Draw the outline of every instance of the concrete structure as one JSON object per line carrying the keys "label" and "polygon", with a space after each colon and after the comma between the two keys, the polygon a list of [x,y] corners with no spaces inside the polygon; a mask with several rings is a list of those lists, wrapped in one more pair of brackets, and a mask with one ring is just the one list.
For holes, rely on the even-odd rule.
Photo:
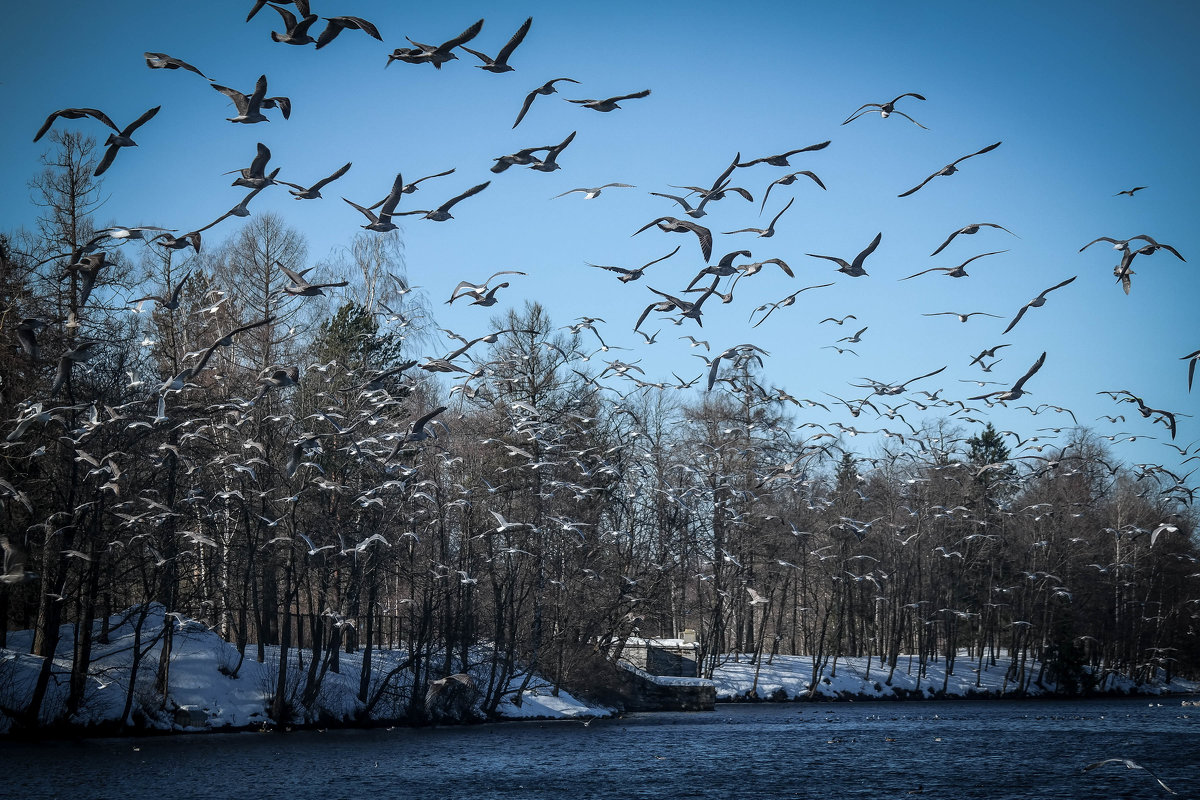
{"label": "concrete structure", "polygon": [[694,631],[689,629],[684,631],[683,637],[677,639],[629,637],[621,652],[621,660],[626,661],[651,676],[662,676],[696,678],[700,676],[700,647]]}

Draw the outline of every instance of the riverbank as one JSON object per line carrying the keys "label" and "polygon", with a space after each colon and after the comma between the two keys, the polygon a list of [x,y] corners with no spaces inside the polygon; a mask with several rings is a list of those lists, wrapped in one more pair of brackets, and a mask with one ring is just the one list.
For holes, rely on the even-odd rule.
{"label": "riverbank", "polygon": [[[141,637],[144,652],[131,685],[134,644],[133,620],[122,616],[110,618],[108,642],[95,645],[83,699],[76,714],[65,715],[74,629],[65,625],[37,730],[18,729],[18,713],[27,706],[42,660],[29,654],[32,632],[9,632],[7,649],[0,649],[0,733],[72,736],[343,727],[369,727],[405,723],[408,700],[415,690],[424,696],[428,686],[412,687],[410,672],[396,669],[407,655],[401,650],[374,650],[368,698],[380,698],[368,704],[359,699],[362,653],[340,653],[336,670],[329,669],[309,702],[303,700],[311,652],[291,649],[286,691],[291,711],[286,719],[273,719],[269,709],[277,690],[278,648],[267,647],[262,663],[254,658],[253,647],[242,660],[235,647],[199,622],[165,614],[155,606],[144,621]],[[846,657],[817,666],[807,656],[778,656],[755,665],[745,657],[727,659],[715,670],[713,681],[717,701],[873,700],[1053,696],[1057,687],[1046,678],[1039,683],[1040,664],[1026,664],[1026,680],[1015,679],[1006,656],[982,664],[960,657],[949,675],[943,662],[928,662],[922,675],[915,659],[903,658],[891,675],[874,660]],[[491,720],[588,719],[613,715],[612,709],[582,700],[537,675],[513,674]],[[1200,683],[1178,679],[1140,684],[1109,674],[1098,688],[1110,695],[1200,695]],[[174,627],[167,696],[158,693],[153,684],[161,650],[158,636],[165,622]],[[484,720],[476,695],[467,692],[443,719]],[[446,694],[451,696],[463,684],[454,684]],[[384,686],[383,679],[395,670],[396,675]]]}

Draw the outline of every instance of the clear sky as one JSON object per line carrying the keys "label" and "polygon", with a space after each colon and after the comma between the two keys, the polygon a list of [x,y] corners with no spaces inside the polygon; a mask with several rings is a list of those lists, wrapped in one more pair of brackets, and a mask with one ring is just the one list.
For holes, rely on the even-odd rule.
{"label": "clear sky", "polygon": [[[1186,354],[1200,348],[1196,155],[1199,7],[1190,2],[878,3],[666,2],[651,4],[313,2],[316,14],[363,16],[378,25],[383,43],[351,29],[320,51],[270,41],[280,16],[269,7],[245,23],[251,2],[184,3],[114,0],[108,3],[14,4],[6,13],[8,45],[0,55],[0,96],[4,109],[1,207],[5,230],[32,226],[38,212],[27,186],[49,141],[30,141],[49,112],[68,107],[98,107],[122,127],[154,104],[162,107],[105,175],[100,222],[191,230],[215,219],[245,195],[222,173],[248,165],[259,141],[270,147],[280,178],[307,185],[351,160],[354,167],[317,201],[295,201],[280,187],[268,187],[251,205],[252,212],[276,211],[308,238],[311,266],[350,242],[364,220],[341,197],[367,205],[385,196],[397,171],[410,180],[454,167],[454,175],[425,182],[399,209],[430,208],[486,179],[490,187],[455,207],[448,223],[401,217],[409,279],[428,293],[440,325],[473,337],[488,332],[492,312],[537,299],[562,326],[583,315],[604,318],[599,332],[609,344],[636,348],[597,356],[639,362],[651,380],[693,377],[704,368],[680,335],[707,339],[715,352],[748,341],[769,351],[763,380],[803,398],[864,397],[863,378],[895,383],[947,365],[945,373],[913,385],[957,399],[1012,385],[1045,350],[1048,358],[1022,400],[1066,406],[1096,431],[1168,437],[1166,430],[1096,391],[1128,389],[1152,406],[1188,415],[1200,410],[1200,387],[1188,394]],[[706,303],[702,329],[649,317],[642,329],[658,339],[648,347],[631,327],[657,289],[677,295],[704,265],[694,237],[637,229],[658,216],[684,216],[672,201],[650,195],[680,184],[710,185],[737,153],[752,160],[828,140],[829,148],[792,157],[790,168],[756,165],[732,175],[755,199],[711,202],[701,223],[714,231],[713,257],[748,248],[755,259],[782,258],[797,275],[790,280],[773,266],[738,284],[732,304]],[[534,24],[506,74],[485,73],[465,51],[443,67],[384,63],[394,47],[450,39],[482,16],[484,29],[469,46],[494,55],[529,15]],[[291,97],[293,116],[255,125],[231,125],[232,105],[196,74],[146,68],[142,51],[165,52],[195,65],[218,83],[247,92],[266,73],[271,94]],[[1077,251],[1098,235],[1124,239],[1141,233],[1175,246],[1189,264],[1163,251],[1135,260],[1132,294],[1124,296],[1111,274],[1119,255],[1105,242]],[[480,281],[501,268],[522,270],[492,310],[442,304],[459,280]],[[492,175],[492,159],[523,147],[556,143],[578,131],[552,174],[517,167]],[[1026,436],[1070,418],[997,408],[983,415]],[[1119,458],[1177,466],[1181,458],[1160,441],[1114,444]],[[928,131],[897,115],[841,123],[858,107],[906,92],[924,94],[897,104]],[[866,262],[867,277],[849,278],[807,252],[851,258],[881,232],[883,241]],[[678,246],[680,252],[628,285],[584,262],[637,267]],[[562,98],[602,98],[650,88],[653,94],[602,115]],[[580,80],[536,101],[518,129],[511,127],[527,91],[556,76]],[[753,308],[827,281],[755,329],[747,321]],[[1003,144],[907,197],[896,197],[948,163],[998,141]],[[900,283],[906,275],[998,250],[956,280],[933,273]],[[1000,333],[1024,302],[1076,275],[1007,335]],[[773,180],[801,168],[816,172],[827,191],[806,180],[774,188],[760,217],[761,194]],[[719,232],[764,225],[794,196],[772,239]],[[958,238],[936,258],[929,255],[954,230],[977,221],[1006,226]],[[590,200],[563,191],[612,181],[634,184]],[[990,376],[968,363],[981,349],[1004,343]],[[856,356],[823,348],[866,325]],[[88,119],[55,123],[105,139],[105,126]],[[1197,420],[1180,416],[1177,445],[1200,438]],[[215,244],[245,223],[230,219],[206,235]],[[993,313],[962,324],[942,311]],[[852,313],[858,318],[840,327],[817,320]],[[811,419],[853,421],[817,410]],[[1125,414],[1115,428],[1100,414]],[[972,378],[1004,382],[980,389]]]}

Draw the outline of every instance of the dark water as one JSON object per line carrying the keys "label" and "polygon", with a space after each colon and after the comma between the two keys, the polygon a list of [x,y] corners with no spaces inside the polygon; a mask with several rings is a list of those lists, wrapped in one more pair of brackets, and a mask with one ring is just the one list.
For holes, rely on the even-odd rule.
{"label": "dark water", "polygon": [[1181,707],[1179,699],[1056,702],[873,703],[729,705],[707,714],[637,714],[614,720],[515,723],[426,729],[229,734],[37,744],[0,744],[0,796],[16,798],[337,798],[342,797],[431,798],[760,798],[890,798],[914,796],[945,798],[1169,798],[1146,772],[1114,764],[1085,773],[1082,766],[1110,757],[1129,758],[1154,770],[1181,797],[1200,798],[1200,708]]}

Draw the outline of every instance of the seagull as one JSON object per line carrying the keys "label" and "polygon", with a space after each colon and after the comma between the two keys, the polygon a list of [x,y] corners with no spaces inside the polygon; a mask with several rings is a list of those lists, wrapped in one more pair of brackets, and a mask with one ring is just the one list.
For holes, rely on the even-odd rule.
{"label": "seagull", "polygon": [[129,301],[129,306],[149,300],[154,300],[158,308],[169,310],[176,310],[180,305],[180,295],[184,285],[192,274],[189,272],[178,282],[174,289],[169,291],[167,297],[152,295],[143,297]]}
{"label": "seagull", "polygon": [[609,112],[619,108],[618,101],[630,99],[644,98],[652,92],[649,88],[635,93],[602,99],[579,99],[581,100],[568,99],[568,102],[580,104],[584,107],[603,112]]}
{"label": "seagull", "polygon": [[1075,280],[1078,276],[1074,276],[1043,291],[1036,297],[1020,309],[1015,316],[1002,333],[1007,334],[1020,320],[1029,308],[1040,308],[1045,304],[1048,294],[1053,291],[1069,284]]}
{"label": "seagull", "polygon": [[969,365],[973,365],[981,362],[984,357],[994,358],[997,352],[1000,348],[1011,346],[1010,344],[1000,344],[988,349],[983,350],[980,354],[973,358]]}
{"label": "seagull", "polygon": [[927,130],[926,126],[920,124],[906,114],[895,109],[895,104],[904,97],[912,97],[924,101],[925,97],[916,93],[909,92],[898,96],[890,101],[883,103],[868,103],[861,106],[841,124],[845,125],[868,113],[880,112],[881,118],[885,119],[893,113],[898,114],[922,128]]}
{"label": "seagull", "polygon": [[769,185],[764,193],[760,207],[760,215],[765,207],[765,203],[773,187],[777,185],[791,185],[802,175],[808,177],[824,190],[827,188],[815,173],[803,169],[802,171],[794,172],[776,180]]}
{"label": "seagull", "polygon": [[264,171],[271,156],[269,148],[260,142],[257,146],[256,155],[250,166],[226,173],[239,172],[239,177],[232,182],[232,186],[243,186],[253,189],[261,188],[273,184],[274,180],[266,175]]}
{"label": "seagull", "polygon": [[467,190],[455,197],[447,201],[437,208],[432,210],[417,210],[402,212],[398,215],[423,214],[422,218],[437,222],[446,221],[453,218],[449,211],[457,203],[480,192],[489,185],[491,181],[486,181]]}
{"label": "seagull", "polygon": [[838,271],[853,277],[859,277],[868,275],[863,268],[863,264],[868,256],[877,248],[881,241],[882,233],[880,232],[865,249],[860,252],[854,259],[851,264],[842,259],[837,257],[807,253],[809,256],[833,261],[839,265]]}
{"label": "seagull", "polygon": [[652,227],[657,225],[659,229],[665,232],[686,233],[690,232],[695,234],[698,238],[703,258],[707,261],[711,257],[712,241],[712,235],[710,230],[695,223],[671,217],[660,217],[646,224],[632,235],[636,235]]}
{"label": "seagull", "polygon": [[793,197],[771,221],[766,229],[754,228],[747,228],[726,232],[727,235],[740,233],[751,232],[756,233],[759,238],[769,238],[773,236],[775,232],[774,227],[779,218],[790,208],[795,198]]}
{"label": "seagull", "polygon": [[494,73],[513,72],[513,68],[507,62],[512,53],[521,43],[529,30],[532,23],[532,17],[528,17],[511,38],[501,49],[494,59],[481,52],[463,46],[463,50],[467,51],[481,60],[483,64],[475,66],[481,69]]}
{"label": "seagull", "polygon": [[769,598],[762,596],[754,589],[748,586],[745,587],[751,597],[750,604],[752,606],[765,604],[769,603]]}
{"label": "seagull", "polygon": [[302,6],[297,6],[303,18],[298,20],[294,14],[280,6],[272,4],[271,5],[281,16],[285,29],[285,33],[281,34],[275,31],[271,32],[270,36],[273,41],[292,45],[306,45],[316,41],[307,31],[318,20],[318,16],[310,12],[306,1]]}
{"label": "seagull", "polygon": [[573,140],[577,131],[572,131],[561,143],[547,149],[547,154],[543,159],[534,161],[528,166],[533,170],[545,172],[551,172],[560,169],[561,167],[556,160],[558,156]]}
{"label": "seagull", "polygon": [[610,182],[597,187],[581,187],[572,189],[554,196],[553,200],[575,192],[580,192],[584,194],[584,199],[593,199],[600,195],[603,189],[612,187],[627,188],[636,188],[635,186],[628,184],[616,182]]}
{"label": "seagull", "polygon": [[448,61],[457,59],[457,55],[453,52],[454,48],[462,45],[474,38],[481,31],[484,20],[480,19],[457,36],[437,46],[419,43],[406,36],[414,48],[397,48],[388,58],[387,67],[394,60],[399,60],[411,63],[432,63],[436,69],[440,69],[442,64]]}
{"label": "seagull", "polygon": [[756,359],[762,366],[762,360],[759,354],[769,356],[768,352],[752,344],[740,344],[729,348],[713,357],[709,364],[709,370],[706,391],[710,391],[716,382],[720,361],[726,358],[733,358],[748,357]]}
{"label": "seagull", "polygon": [[236,116],[227,120],[236,123],[251,124],[270,120],[261,112],[263,108],[279,108],[285,120],[290,117],[291,106],[290,99],[285,97],[275,97],[269,98],[265,96],[267,89],[267,80],[265,75],[261,75],[257,81],[253,93],[249,96],[228,87],[212,84],[213,88],[228,97],[232,100],[238,112]]}
{"label": "seagull", "polygon": [[517,127],[528,111],[536,97],[540,95],[546,96],[558,92],[554,84],[558,82],[565,81],[573,83],[580,83],[576,80],[568,77],[562,77],[549,80],[541,86],[529,92],[524,101],[521,109],[512,127]]}
{"label": "seagull", "polygon": [[1008,391],[996,391],[967,399],[972,400],[989,400],[994,397],[996,402],[1018,399],[1025,394],[1023,386],[1044,364],[1047,352],[1043,352],[1039,358],[1027,372]]}
{"label": "seagull", "polygon": [[861,342],[861,336],[870,326],[865,326],[851,336],[843,337],[837,340],[838,343],[844,341],[852,343],[857,343]]}
{"label": "seagull", "polygon": [[160,106],[155,106],[147,111],[123,129],[110,135],[105,142],[106,150],[93,175],[97,177],[105,172],[112,164],[118,151],[123,147],[138,146],[131,137],[134,131],[156,115],[160,109]]}
{"label": "seagull", "polygon": [[1128,769],[1137,769],[1146,771],[1164,790],[1173,795],[1179,794],[1173,790],[1160,778],[1152,771],[1140,764],[1129,759],[1123,758],[1109,758],[1084,766],[1083,771],[1089,771],[1111,763],[1119,763],[1124,765]]}
{"label": "seagull", "polygon": [[69,378],[74,363],[84,363],[97,354],[95,349],[101,342],[94,340],[79,341],[74,348],[64,353],[59,359],[55,377],[48,394],[52,397],[56,395]]}
{"label": "seagull", "polygon": [[308,188],[296,184],[284,181],[276,181],[279,183],[291,187],[288,192],[298,200],[315,199],[321,198],[320,189],[341,177],[350,169],[352,162],[348,162],[330,175],[318,181]]}
{"label": "seagull", "polygon": [[953,241],[956,236],[961,235],[972,235],[978,232],[983,227],[988,227],[997,228],[1005,231],[1015,236],[1011,231],[1003,226],[994,223],[982,222],[967,225],[953,232],[936,250],[931,253],[931,257],[938,254]]}
{"label": "seagull", "polygon": [[217,348],[232,346],[234,337],[246,331],[261,327],[274,321],[275,316],[269,316],[261,320],[233,329],[216,340],[202,353],[200,359],[191,371],[191,376],[196,376],[202,371]]}
{"label": "seagull", "polygon": [[397,440],[392,450],[385,460],[385,464],[397,456],[405,443],[423,441],[431,437],[436,438],[436,434],[426,429],[426,425],[435,417],[447,410],[447,406],[440,406],[414,421],[408,433],[403,437]]}
{"label": "seagull", "polygon": [[327,25],[317,39],[315,49],[321,49],[332,41],[345,29],[353,29],[360,30],[377,40],[382,41],[382,37],[374,24],[362,18],[354,16],[338,16],[326,18]]}
{"label": "seagull", "polygon": [[103,251],[84,255],[80,260],[66,267],[67,273],[76,273],[79,277],[79,298],[78,303],[80,307],[86,306],[101,271],[112,264],[107,259],[107,254]]}
{"label": "seagull", "polygon": [[947,277],[957,278],[969,276],[964,268],[973,261],[983,257],[1003,253],[1009,251],[1005,250],[985,253],[974,256],[955,267],[939,267],[927,269],[899,280],[906,280],[935,271],[941,271],[945,273]]}
{"label": "seagull", "polygon": [[785,167],[790,166],[788,159],[789,157],[799,153],[816,151],[826,148],[831,142],[828,140],[823,142],[805,147],[792,150],[776,155],[754,159],[746,162],[735,163],[735,166],[741,168],[749,167],[757,164],[764,163],[774,166],[780,166]]}
{"label": "seagull", "polygon": [[1127,195],[1133,197],[1136,192],[1147,188],[1149,188],[1145,186],[1137,186],[1130,189],[1120,191],[1112,196],[1116,196]]}
{"label": "seagull", "polygon": [[91,117],[98,120],[119,133],[120,129],[113,123],[109,117],[99,110],[91,108],[69,108],[56,111],[49,115],[33,139],[35,143],[46,133],[57,119],[61,117],[67,119],[80,119],[86,117]]}
{"label": "seagull", "polygon": [[762,324],[770,315],[774,310],[792,305],[800,293],[817,288],[824,288],[835,284],[830,283],[805,287],[797,291],[777,302],[761,306],[754,311],[759,311],[769,308],[760,320],[751,327],[754,328]]}
{"label": "seagull", "polygon": [[639,279],[644,276],[644,271],[651,266],[667,259],[676,254],[682,246],[680,245],[666,255],[656,259],[636,269],[628,269],[616,266],[598,265],[592,264],[585,262],[588,266],[607,270],[618,273],[618,280],[624,283],[628,283]]}
{"label": "seagull", "polygon": [[830,317],[821,320],[818,324],[822,324],[826,322],[833,322],[841,327],[848,319],[857,319],[854,314],[849,314],[841,318]]}
{"label": "seagull", "polygon": [[948,367],[943,365],[943,367],[926,374],[910,379],[901,383],[892,385],[879,382],[866,377],[864,380],[868,380],[869,384],[867,386],[851,384],[857,388],[872,388],[875,394],[884,395],[895,395],[902,394],[906,388],[908,384],[924,378],[931,377],[940,373]]}
{"label": "seagull", "polygon": [[1188,387],[1189,393],[1191,392],[1196,365],[1197,361],[1200,360],[1200,350],[1197,350],[1187,355],[1183,356],[1180,360],[1185,360],[1189,361],[1188,372]]}
{"label": "seagull", "polygon": [[145,52],[144,56],[147,66],[152,69],[184,69],[199,75],[207,80],[211,80],[196,67],[180,59],[172,57],[164,53]]}
{"label": "seagull", "polygon": [[40,350],[36,337],[39,331],[46,326],[45,322],[39,319],[30,317],[22,319],[16,327],[16,335],[21,349],[30,360],[35,362],[39,360]]}
{"label": "seagull", "polygon": [[391,191],[382,203],[378,216],[369,209],[359,205],[344,197],[342,199],[369,219],[368,224],[361,227],[378,232],[387,232],[399,228],[391,220],[403,192],[404,184],[402,174],[397,173]]}
{"label": "seagull", "polygon": [[[702,305],[709,297],[715,293],[720,278],[718,276],[709,287],[705,289],[698,300],[693,303],[665,293],[650,287],[650,291],[663,297],[676,310],[680,311],[683,318],[693,318],[702,328],[703,324],[700,318]],[[635,330],[639,327],[642,320],[639,319],[638,325],[635,325]],[[642,314],[643,319],[650,309]],[[650,308],[656,307],[652,305]]]}
{"label": "seagull", "polygon": [[455,287],[449,300],[445,304],[452,304],[455,300],[467,296],[471,296],[478,300],[482,298],[488,289],[491,280],[501,275],[511,274],[514,275],[528,275],[525,272],[513,270],[503,270],[494,273],[482,283],[478,284],[474,284],[468,281],[462,281]]}
{"label": "seagull", "polygon": [[965,323],[969,317],[977,315],[987,316],[997,318],[1002,318],[998,315],[985,312],[971,312],[967,313],[953,312],[936,312],[932,313],[923,313],[922,316],[931,316],[946,315],[957,316],[960,322]]}
{"label": "seagull", "polygon": [[343,281],[331,283],[311,284],[300,274],[290,269],[277,261],[277,265],[293,283],[283,288],[286,293],[293,296],[311,296],[324,295],[323,288],[335,288],[347,286],[349,281]]}
{"label": "seagull", "polygon": [[1002,142],[997,142],[976,152],[960,158],[942,168],[928,177],[915,187],[898,195],[898,197],[905,197],[910,195],[922,188],[935,177],[952,175],[958,171],[957,165],[966,159],[989,152],[999,147]]}

